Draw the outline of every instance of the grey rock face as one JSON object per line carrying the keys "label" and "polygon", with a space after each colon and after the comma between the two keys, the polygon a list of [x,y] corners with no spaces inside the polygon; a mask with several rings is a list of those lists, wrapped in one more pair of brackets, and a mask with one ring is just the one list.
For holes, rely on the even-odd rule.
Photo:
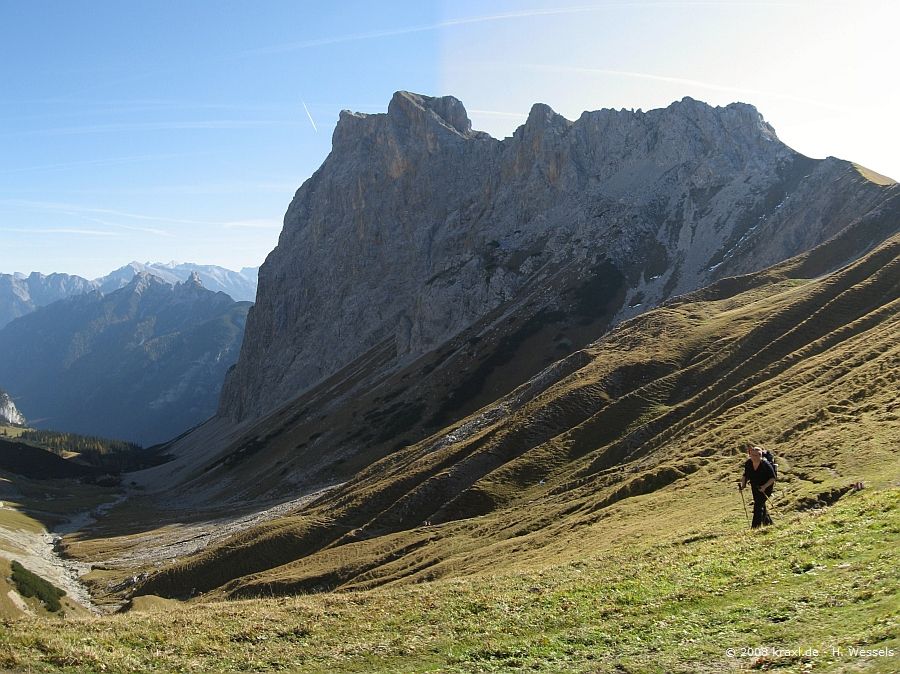
{"label": "grey rock face", "polygon": [[218,412],[227,419],[244,420],[263,415],[369,353],[391,352],[381,371],[395,370],[489,317],[554,310],[563,300],[563,287],[574,279],[582,284],[578,301],[602,306],[611,324],[727,275],[763,268],[815,246],[895,193],[866,181],[848,161],[808,159],[785,146],[753,106],[737,103],[718,108],[687,98],[664,109],[641,112],[598,110],[571,122],[541,103],[533,107],[525,124],[502,142],[472,128],[462,104],[452,97],[434,98],[399,91],[384,114],[342,113],[333,136],[333,150],[318,171],[300,187],[287,211],[279,243],[260,270],[257,303],[251,310],[240,359],[226,381]]}
{"label": "grey rock face", "polygon": [[0,389],[0,423],[7,423],[17,425],[25,425],[25,417],[21,414],[8,394],[4,391]]}

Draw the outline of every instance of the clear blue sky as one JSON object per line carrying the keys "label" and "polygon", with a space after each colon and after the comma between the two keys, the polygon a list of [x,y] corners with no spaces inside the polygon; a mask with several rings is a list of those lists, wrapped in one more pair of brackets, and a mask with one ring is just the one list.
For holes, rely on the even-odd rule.
{"label": "clear blue sky", "polygon": [[188,261],[236,268],[259,265],[276,242],[284,212],[296,188],[317,168],[329,151],[331,134],[340,109],[383,112],[394,90],[405,89],[433,95],[454,94],[466,104],[475,126],[500,137],[510,134],[537,100],[574,119],[586,108],[657,108],[688,95],[717,105],[739,100],[755,104],[787,144],[811,156],[837,155],[900,179],[900,136],[897,132],[900,3],[887,1],[715,2],[404,2],[95,2],[0,2],[0,272],[59,271],[94,278],[130,261]]}

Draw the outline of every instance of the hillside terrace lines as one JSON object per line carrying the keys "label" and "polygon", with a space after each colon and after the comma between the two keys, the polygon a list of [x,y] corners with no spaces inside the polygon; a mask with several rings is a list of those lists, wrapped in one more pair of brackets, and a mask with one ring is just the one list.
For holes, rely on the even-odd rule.
{"label": "hillside terrace lines", "polygon": [[[658,443],[647,443],[646,441],[653,437],[652,429],[648,429],[646,424],[638,429],[638,432],[642,434],[636,438],[632,435],[630,438],[626,436],[626,441],[629,445],[632,444],[643,444],[644,446],[642,453],[646,453],[646,451],[651,448],[646,446],[649,444],[650,446]],[[644,391],[644,389],[638,389],[638,392],[633,392],[624,397],[625,400],[630,396],[636,396],[639,401],[650,402],[647,399],[646,395],[642,395],[642,391],[645,394],[648,390],[657,394],[652,397],[658,401],[662,396],[660,394],[661,385],[659,380],[658,380],[652,384],[651,384],[646,387],[647,391]],[[763,376],[772,376],[773,372],[771,368],[766,370]],[[882,275],[890,276],[891,270],[889,265]],[[622,458],[620,457],[610,457],[608,453],[606,456],[606,462],[608,462],[614,458]],[[409,509],[410,505],[409,503],[403,503],[404,509]],[[851,304],[858,304],[858,302],[855,298],[850,300]],[[634,416],[636,410],[633,407],[631,411],[631,416]],[[637,402],[637,409],[641,408],[640,402]],[[772,366],[775,367],[782,367],[785,365],[783,364]],[[458,500],[462,497],[461,493],[460,495],[453,500]],[[636,440],[643,440],[644,442],[635,443]],[[671,390],[672,386],[670,385],[667,390]],[[620,402],[618,401],[612,405],[614,406]],[[668,424],[659,423],[664,426]],[[674,385],[673,381],[669,383]],[[653,391],[654,388],[657,391]],[[889,307],[887,310],[890,311]],[[672,377],[673,380],[676,378]],[[826,304],[826,309],[828,306]],[[762,328],[759,330],[762,331]]]}
{"label": "hillside terrace lines", "polygon": [[[474,483],[513,460],[581,422],[609,403],[609,394],[597,395],[598,389],[596,383],[567,389],[561,392],[552,388],[524,409],[505,421],[500,429],[480,435],[475,443],[468,443],[452,452],[443,452],[440,457],[431,456],[415,462],[421,466],[418,472],[410,465],[403,466],[400,482],[413,485],[413,489],[395,497],[392,504],[364,526],[378,530],[388,525],[388,530],[412,525],[427,519],[439,521],[467,516],[460,512],[447,511],[453,501]],[[632,378],[615,370],[609,375],[623,381],[631,382]],[[370,492],[365,498],[371,506],[379,502]],[[387,490],[397,495],[398,484],[389,484]],[[643,370],[642,378],[652,378],[652,372]],[[354,488],[348,485],[346,489],[352,493]],[[372,472],[378,474],[377,463]],[[467,511],[468,516],[479,513]]]}
{"label": "hillside terrace lines", "polygon": [[[743,298],[727,298],[663,309],[678,329],[660,343],[666,327],[654,313],[631,321],[588,350],[596,359],[464,440],[422,452],[436,441],[429,438],[376,464],[293,519],[257,530],[166,571],[140,590],[177,594],[189,586],[212,589],[227,581],[227,594],[361,587],[482,568],[492,554],[513,545],[536,552],[554,533],[637,512],[635,503],[656,504],[671,490],[720,474],[734,459],[729,450],[761,423],[775,434],[784,429],[782,406],[791,404],[799,415],[805,406],[839,404],[835,390],[823,389],[807,404],[800,380],[834,379],[834,367],[842,357],[849,367],[872,369],[892,352],[884,347],[897,323],[897,239],[859,262],[816,282],[800,283],[770,275],[771,287],[752,287]],[[804,462],[807,442],[789,452],[789,461]],[[806,485],[798,473],[791,487],[798,499]],[[642,370],[640,361],[657,349],[664,350]],[[640,332],[644,322],[656,327],[649,337]],[[829,474],[805,471],[821,483]],[[881,399],[889,380],[876,384]],[[741,316],[736,304],[751,299]],[[846,427],[847,438],[856,437],[854,427]],[[874,461],[885,458],[869,447]]]}
{"label": "hillside terrace lines", "polygon": [[[367,485],[384,485],[384,477],[395,476],[399,482],[391,485],[389,491],[395,495],[390,500],[399,498],[398,490],[403,490],[402,484],[415,485],[421,480],[435,475],[478,452],[495,452],[498,444],[509,443],[506,430],[498,437],[498,428],[505,428],[508,424],[499,426],[495,423],[479,430],[477,434],[446,445],[439,450],[426,443],[430,451],[424,452],[410,450],[393,454],[363,472],[342,490],[347,496],[337,501],[345,506],[358,500],[361,489],[365,492]],[[567,405],[552,394],[542,394],[537,399],[546,401],[548,406],[559,413],[552,411],[545,415],[548,419],[556,418],[554,422],[534,420],[531,412],[515,413],[513,425],[526,427],[522,432],[517,431],[516,441],[530,435],[523,449],[537,444],[563,429],[567,423],[575,423],[578,417],[572,418],[572,413],[588,415],[597,404],[605,404],[602,399],[595,399],[595,384],[588,384],[583,392],[578,389],[567,391],[564,397],[567,402],[577,398],[574,408],[581,408],[580,412],[562,409]],[[373,493],[366,493],[366,499],[377,502]],[[546,431],[547,424],[554,425],[554,430]],[[561,414],[565,416],[562,422],[559,418]],[[447,435],[456,435],[455,431]]]}
{"label": "hillside terrace lines", "polygon": [[[822,366],[812,359],[778,374],[776,378],[754,388],[746,403],[731,408],[728,414],[706,420],[703,424],[687,424],[668,438],[667,445],[678,456],[702,455],[710,450],[697,450],[691,448],[707,446],[714,441],[713,433],[718,428],[735,439],[747,438],[748,430],[758,438],[761,430],[767,429],[763,436],[775,442],[776,455],[783,450],[790,456],[797,456],[797,450],[791,447],[780,449],[777,434],[779,425],[773,424],[773,420],[780,420],[786,407],[803,417],[804,405],[818,411],[841,391],[830,382],[831,368],[825,368],[824,373],[830,380],[820,390],[806,391],[798,380],[817,383],[807,372],[813,369],[822,375]],[[898,347],[892,337],[896,332],[896,318],[892,327],[889,320],[881,329],[876,328],[868,333],[858,333],[840,345],[841,353],[858,355],[864,370],[850,370],[862,384],[869,383],[858,391],[878,391],[882,401],[890,386],[888,378],[892,371],[888,360]],[[591,483],[584,479],[578,484],[568,483],[556,489],[552,493],[561,492],[572,501],[615,483],[611,470],[605,476],[601,472]],[[828,428],[828,416],[817,420],[819,428]],[[877,371],[882,379],[881,383],[870,373],[864,372],[865,368]],[[808,430],[810,422],[802,417],[798,424]],[[854,417],[851,422],[854,428],[859,426],[860,419]],[[825,446],[834,448],[832,442],[827,442]],[[721,450],[716,449],[713,454],[720,454]],[[759,419],[765,419],[761,426]],[[581,488],[587,483],[588,489]]]}
{"label": "hillside terrace lines", "polygon": [[[725,369],[725,374],[717,375],[714,385],[701,393],[693,404],[696,409],[692,416],[717,414],[741,400],[730,393],[734,389],[748,388],[758,381],[769,379],[801,357],[809,357],[833,344],[819,339],[837,329],[836,339],[847,330],[858,330],[862,326],[851,324],[845,327],[843,323],[851,318],[850,312],[857,315],[866,311],[861,288],[853,288],[845,295],[843,290],[845,286],[832,283],[829,292],[816,292],[814,297],[800,303],[800,308],[777,314],[754,329],[745,339],[739,340],[723,350],[724,360],[717,369]],[[874,275],[882,289],[896,285],[898,259],[894,259]],[[895,310],[888,304],[867,321],[876,321]],[[799,326],[792,324],[790,319],[814,311],[812,318],[801,320]],[[841,297],[841,305],[849,311],[834,312],[835,305],[831,304],[835,297]],[[660,419],[660,425],[670,427],[677,419]],[[852,273],[850,283],[861,278]],[[756,350],[754,345],[761,342],[763,347]],[[898,245],[891,248],[895,256]],[[729,369],[728,361],[735,364]]]}

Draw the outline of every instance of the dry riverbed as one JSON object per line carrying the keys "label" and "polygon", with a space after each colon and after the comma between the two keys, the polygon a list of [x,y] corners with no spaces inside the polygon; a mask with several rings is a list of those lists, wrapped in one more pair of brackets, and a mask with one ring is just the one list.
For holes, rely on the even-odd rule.
{"label": "dry riverbed", "polygon": [[[172,512],[166,523],[145,522],[146,530],[136,534],[106,538],[99,534],[108,513],[111,519],[121,518],[130,508],[129,498],[134,492],[105,493],[102,503],[95,498],[88,510],[72,510],[67,514],[59,513],[59,500],[53,501],[52,494],[43,494],[48,503],[54,502],[58,510],[42,520],[52,523],[45,525],[34,514],[34,500],[26,497],[8,479],[0,482],[0,557],[19,561],[25,567],[66,591],[68,597],[93,613],[116,611],[122,604],[120,595],[136,582],[141,572],[164,566],[262,522],[290,514],[310,503],[335,486],[331,485],[283,502],[260,506],[260,510],[241,515],[222,515],[218,513],[200,519],[185,512],[183,521],[172,521]],[[89,587],[93,589],[97,596],[92,597]]]}

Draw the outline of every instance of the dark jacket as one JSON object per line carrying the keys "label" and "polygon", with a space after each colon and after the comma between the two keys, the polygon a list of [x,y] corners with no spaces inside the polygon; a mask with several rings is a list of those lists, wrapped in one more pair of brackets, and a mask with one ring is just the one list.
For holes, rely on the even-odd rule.
{"label": "dark jacket", "polygon": [[[776,477],[775,471],[771,464],[765,459],[761,460],[758,467],[754,470],[752,460],[747,459],[744,468],[744,476],[749,484],[753,486],[755,494],[759,487],[772,479]],[[771,485],[766,491],[766,495],[770,495],[772,491]]]}

